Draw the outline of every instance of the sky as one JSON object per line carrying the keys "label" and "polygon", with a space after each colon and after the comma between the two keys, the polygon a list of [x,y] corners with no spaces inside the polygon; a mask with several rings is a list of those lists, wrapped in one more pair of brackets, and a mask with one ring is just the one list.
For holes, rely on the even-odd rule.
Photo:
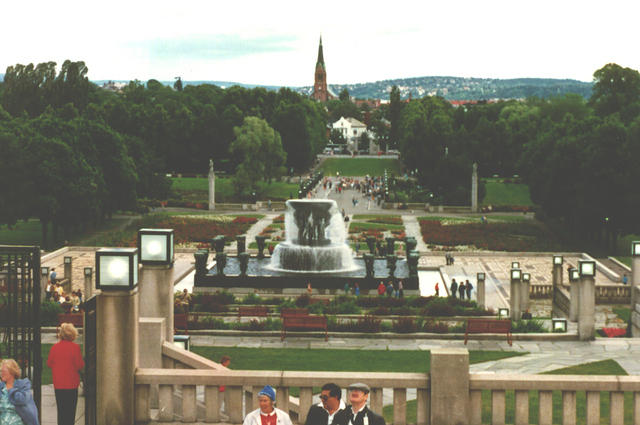
{"label": "sky", "polygon": [[638,70],[640,66],[638,23],[640,1],[509,0],[387,1],[292,1],[286,0],[254,1],[166,1],[116,0],[105,2],[66,0],[62,2],[27,0],[2,3],[0,23],[0,74],[10,65],[54,61],[60,66],[64,60],[84,61],[88,67],[90,80],[157,80],[170,81],[179,76],[185,81],[207,80],[281,86],[312,86],[320,34],[323,42],[328,84],[346,84],[425,76],[450,76],[488,78],[568,78],[591,82],[594,71],[611,62]]}

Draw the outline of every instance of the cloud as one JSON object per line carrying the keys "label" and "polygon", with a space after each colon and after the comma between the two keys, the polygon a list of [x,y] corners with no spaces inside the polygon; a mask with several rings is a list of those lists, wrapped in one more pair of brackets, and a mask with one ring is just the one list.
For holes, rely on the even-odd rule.
{"label": "cloud", "polygon": [[216,35],[194,36],[187,38],[163,38],[127,43],[128,47],[145,53],[150,60],[157,61],[193,60],[197,61],[202,60],[212,61],[221,60],[229,60],[266,53],[279,53],[293,51],[297,37],[283,35],[247,38],[232,34],[220,34]]}

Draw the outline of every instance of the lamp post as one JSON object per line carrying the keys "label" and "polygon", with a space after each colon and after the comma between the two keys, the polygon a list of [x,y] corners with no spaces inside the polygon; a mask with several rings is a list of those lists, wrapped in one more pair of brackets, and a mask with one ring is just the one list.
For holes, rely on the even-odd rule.
{"label": "lamp post", "polygon": [[65,256],[64,259],[64,278],[66,282],[63,288],[65,292],[67,294],[71,292],[73,286],[72,285],[72,257],[70,256]]}
{"label": "lamp post", "polygon": [[530,305],[530,288],[531,284],[530,282],[531,278],[530,273],[522,273],[521,287],[520,296],[520,307],[522,312],[528,312]]}
{"label": "lamp post", "polygon": [[519,320],[521,317],[521,297],[520,293],[522,289],[521,284],[522,273],[520,269],[512,268],[510,272],[510,311],[512,320]]}
{"label": "lamp post", "polygon": [[139,258],[142,265],[141,271],[140,298],[140,317],[146,317],[165,318],[165,339],[170,342],[173,340],[174,316],[173,266],[174,260],[174,229],[144,229],[138,230],[138,238]]}
{"label": "lamp post", "polygon": [[87,300],[92,297],[93,289],[93,284],[92,280],[93,274],[93,269],[90,267],[85,267],[83,271],[84,281],[84,293],[83,300]]}
{"label": "lamp post", "polygon": [[555,333],[566,333],[567,331],[567,320],[563,318],[552,318],[552,332]]}
{"label": "lamp post", "polygon": [[485,302],[485,274],[484,272],[481,272],[477,273],[477,298],[478,306],[482,309],[484,309],[486,305]]}
{"label": "lamp post", "polygon": [[580,277],[578,317],[578,334],[580,340],[592,340],[595,336],[595,283],[596,265],[595,261],[589,260],[579,260],[579,269]]}
{"label": "lamp post", "polygon": [[570,290],[570,303],[569,320],[573,322],[578,321],[578,311],[580,303],[580,271],[576,268],[570,268],[568,274],[569,274]]}
{"label": "lamp post", "polygon": [[96,289],[102,290],[96,300],[96,392],[98,396],[96,402],[96,418],[110,418],[111,423],[134,423],[134,383],[135,370],[138,366],[139,317],[138,304],[138,248],[117,248],[115,249],[101,249],[95,252],[95,262],[96,272],[95,279]]}
{"label": "lamp post", "polygon": [[554,287],[561,286],[563,283],[562,269],[563,261],[563,257],[560,255],[554,255],[552,262],[553,266],[552,271],[552,281]]}

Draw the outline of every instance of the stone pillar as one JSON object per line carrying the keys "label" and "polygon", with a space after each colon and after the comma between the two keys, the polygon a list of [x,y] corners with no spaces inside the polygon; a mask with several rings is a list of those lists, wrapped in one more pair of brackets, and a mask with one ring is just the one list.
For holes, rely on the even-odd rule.
{"label": "stone pillar", "polygon": [[595,339],[595,278],[592,276],[581,276],[579,283],[579,297],[578,320],[578,331],[579,339],[583,341]]}
{"label": "stone pillar", "polygon": [[520,283],[520,289],[519,293],[520,299],[520,312],[527,312],[530,308],[530,280],[526,280],[522,279]]}
{"label": "stone pillar", "polygon": [[68,256],[64,256],[64,280],[69,279],[63,288],[65,292],[65,294],[70,294],[72,290],[72,257]]}
{"label": "stone pillar", "polygon": [[209,201],[208,210],[215,210],[215,178],[213,161],[214,160],[210,159],[209,164],[210,168],[209,169],[208,177],[209,197]]}
{"label": "stone pillar", "polygon": [[431,404],[430,412],[431,424],[446,425],[469,424],[469,354],[467,349],[455,348],[439,348],[431,350],[430,368]]}
{"label": "stone pillar", "polygon": [[478,210],[478,174],[477,167],[478,169],[477,163],[473,163],[473,168],[471,186],[471,211],[477,214]]}
{"label": "stone pillar", "polygon": [[[151,318],[139,317],[139,333],[140,337],[139,346],[139,367],[144,368],[154,368],[163,369],[162,358],[162,346],[165,339],[165,318]],[[158,408],[158,385],[152,385],[150,395],[151,408]]]}
{"label": "stone pillar", "polygon": [[151,318],[165,318],[165,341],[173,342],[174,307],[174,292],[172,274],[173,269],[169,266],[157,266],[143,265],[140,269],[139,285],[140,297],[140,317]]}
{"label": "stone pillar", "polygon": [[93,271],[91,267],[85,267],[83,271],[84,277],[83,297],[83,301],[87,300],[92,297],[93,291]]}
{"label": "stone pillar", "polygon": [[521,297],[520,292],[522,289],[521,279],[513,279],[510,275],[510,316],[511,320],[517,320],[521,319],[522,315],[521,304]]}
{"label": "stone pillar", "polygon": [[484,273],[480,274],[480,272],[477,277],[477,289],[476,287],[477,293],[477,301],[478,305],[481,309],[486,307],[485,296],[485,277]]}
{"label": "stone pillar", "polygon": [[631,304],[630,308],[631,314],[631,329],[632,337],[640,337],[640,305],[640,299],[638,299],[638,295],[640,284],[640,256],[633,255],[632,258],[632,270],[630,282],[631,288]]}
{"label": "stone pillar", "polygon": [[557,287],[562,286],[563,281],[562,268],[562,264],[555,264],[553,265],[552,274],[552,283],[554,288]]}
{"label": "stone pillar", "polygon": [[96,415],[99,425],[124,424],[134,424],[134,376],[138,363],[138,321],[139,317],[138,304],[138,291],[135,287],[133,290],[113,291],[103,291],[97,297],[97,390],[97,408]]}
{"label": "stone pillar", "polygon": [[581,282],[580,280],[570,280],[570,303],[569,320],[573,322],[578,321],[578,312],[580,304]]}

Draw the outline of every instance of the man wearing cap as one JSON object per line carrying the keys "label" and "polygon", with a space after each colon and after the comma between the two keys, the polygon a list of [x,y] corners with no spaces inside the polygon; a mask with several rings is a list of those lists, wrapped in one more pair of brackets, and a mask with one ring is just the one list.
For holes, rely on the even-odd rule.
{"label": "man wearing cap", "polygon": [[334,419],[334,424],[339,425],[386,425],[383,417],[369,410],[366,404],[370,390],[369,386],[363,383],[355,383],[348,386],[349,394],[349,398],[351,405],[347,406],[344,411],[340,413],[339,418]]}
{"label": "man wearing cap", "polygon": [[246,415],[243,425],[292,425],[289,415],[280,409],[273,407],[276,400],[276,392],[271,386],[267,385],[258,393],[259,408]]}
{"label": "man wearing cap", "polygon": [[340,387],[333,383],[328,383],[321,387],[320,403],[316,405],[312,405],[308,412],[305,425],[331,425],[334,421],[335,418],[339,418],[339,413],[344,411],[346,406],[343,400],[341,400],[341,391]]}

